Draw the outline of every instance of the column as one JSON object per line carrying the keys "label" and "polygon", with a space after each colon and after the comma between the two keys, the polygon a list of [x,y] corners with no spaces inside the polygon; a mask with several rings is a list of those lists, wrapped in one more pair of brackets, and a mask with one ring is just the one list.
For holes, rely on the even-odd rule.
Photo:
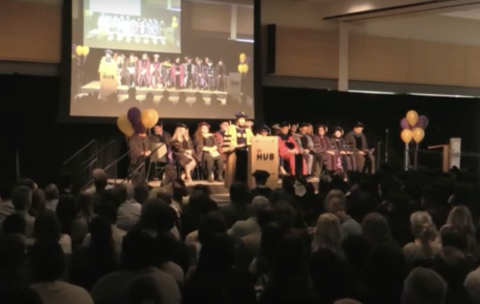
{"label": "column", "polygon": [[231,23],[230,36],[230,40],[237,40],[237,5],[231,5]]}
{"label": "column", "polygon": [[349,24],[342,21],[339,25],[339,66],[338,87],[338,91],[348,91],[349,87]]}
{"label": "column", "polygon": [[167,9],[170,10],[172,9],[172,0],[167,0]]}

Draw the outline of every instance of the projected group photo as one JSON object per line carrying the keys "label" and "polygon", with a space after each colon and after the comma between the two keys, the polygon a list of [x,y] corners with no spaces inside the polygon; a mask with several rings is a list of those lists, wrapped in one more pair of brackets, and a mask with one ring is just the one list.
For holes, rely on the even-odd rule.
{"label": "projected group photo", "polygon": [[254,114],[253,85],[253,32],[245,38],[235,39],[238,35],[227,29],[219,29],[216,33],[197,25],[203,18],[218,18],[219,23],[228,18],[234,18],[239,22],[238,16],[231,16],[231,2],[225,2],[225,11],[223,16],[209,9],[209,2],[203,2],[164,0],[120,0],[116,6],[109,5],[110,1],[104,0],[78,1],[80,14],[72,16],[71,93],[70,116],[116,117],[132,106],[143,108],[155,108],[163,118],[229,118],[235,111],[243,111],[253,118]]}

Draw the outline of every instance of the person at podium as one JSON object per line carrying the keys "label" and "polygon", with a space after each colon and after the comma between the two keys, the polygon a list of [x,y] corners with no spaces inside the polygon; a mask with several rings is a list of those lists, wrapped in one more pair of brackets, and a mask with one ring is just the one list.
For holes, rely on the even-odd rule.
{"label": "person at podium", "polygon": [[235,124],[230,125],[225,132],[225,134],[222,148],[227,155],[226,175],[225,184],[226,187],[230,187],[231,184],[236,181],[247,182],[248,160],[248,149],[251,144],[251,142],[253,135],[252,131],[247,127],[246,123],[247,115],[243,112],[238,112],[235,114],[236,118]]}

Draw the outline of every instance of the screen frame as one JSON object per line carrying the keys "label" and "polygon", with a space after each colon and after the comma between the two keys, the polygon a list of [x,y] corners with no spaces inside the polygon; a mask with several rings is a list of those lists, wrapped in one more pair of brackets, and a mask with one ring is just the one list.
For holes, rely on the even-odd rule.
{"label": "screen frame", "polygon": [[[74,116],[70,116],[71,96],[71,75],[72,61],[71,63],[72,35],[72,11],[73,5],[71,0],[63,0],[62,13],[61,54],[61,61],[59,67],[60,85],[57,123],[98,124],[111,124],[116,122],[117,117]],[[263,94],[262,76],[263,74],[262,70],[261,27],[261,0],[253,0],[254,8],[254,41],[253,45],[254,63],[253,83],[254,87],[254,121],[263,123],[264,119],[263,103],[261,102]],[[186,29],[190,27],[191,17],[188,4],[186,4],[187,0],[181,0],[182,11],[181,28]],[[162,118],[162,122],[169,123],[181,121],[187,124],[196,123],[207,119],[200,119]],[[80,6],[79,10],[83,11],[82,0],[78,0]],[[221,121],[226,119],[208,119],[210,121]],[[183,34],[181,44],[184,45]],[[232,112],[232,120],[234,119]]]}

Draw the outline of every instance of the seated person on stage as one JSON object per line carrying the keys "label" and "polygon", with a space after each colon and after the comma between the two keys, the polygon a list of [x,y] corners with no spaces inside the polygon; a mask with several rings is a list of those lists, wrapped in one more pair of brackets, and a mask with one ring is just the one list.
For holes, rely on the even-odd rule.
{"label": "seated person on stage", "polygon": [[[171,137],[170,133],[167,132],[163,130],[163,125],[161,121],[159,119],[156,126],[154,126],[152,134],[150,135],[150,139],[151,143],[162,143],[166,145],[167,149],[167,156],[165,160],[166,161],[158,161],[153,163],[154,168],[153,173],[153,174],[156,179],[157,167],[159,165],[164,165],[170,161],[170,146]],[[153,145],[152,147],[152,151],[154,149]],[[162,175],[161,173],[160,176]]]}
{"label": "seated person on stage", "polygon": [[352,151],[346,144],[345,140],[343,137],[343,129],[339,127],[336,127],[333,132],[333,136],[331,140],[333,147],[338,154],[340,158],[342,166],[343,171],[356,171],[356,161]]}
{"label": "seated person on stage", "polygon": [[293,137],[290,132],[290,126],[285,122],[280,124],[281,131],[279,135],[279,155],[283,160],[283,165],[288,167],[284,170],[292,175],[306,175],[306,166],[299,147],[296,141]]}
{"label": "seated person on stage", "polygon": [[309,123],[304,122],[299,125],[299,132],[295,139],[296,139],[299,146],[301,150],[302,155],[306,163],[307,167],[307,175],[311,176],[313,171],[314,164],[315,158],[314,144],[313,139],[308,133]]}
{"label": "seated person on stage", "polygon": [[252,175],[255,179],[255,188],[251,189],[249,193],[250,200],[248,201],[250,202],[257,196],[263,196],[268,199],[270,200],[273,190],[266,185],[269,177],[270,177],[270,173],[266,171],[262,170],[256,170]]}
{"label": "seated person on stage", "polygon": [[131,173],[138,170],[142,175],[145,171],[145,163],[146,159],[151,153],[150,149],[151,143],[148,137],[147,138],[146,130],[143,126],[139,126],[136,134],[132,135],[128,140],[129,147],[130,151],[130,167],[129,172]]}
{"label": "seated person on stage", "polygon": [[184,169],[185,173],[185,181],[187,182],[192,181],[191,172],[196,167],[197,161],[194,157],[193,153],[194,149],[192,141],[189,136],[187,126],[184,124],[178,124],[171,141],[171,147],[173,155],[173,159],[179,163]]}
{"label": "seated person on stage", "polygon": [[332,144],[330,138],[326,136],[327,128],[325,125],[318,125],[316,131],[318,132],[314,135],[313,139],[316,153],[318,157],[317,159],[319,164],[322,169],[325,164],[327,170],[332,171],[337,171],[339,162],[336,151],[332,148]]}
{"label": "seated person on stage", "polygon": [[235,114],[236,118],[236,122],[228,127],[225,133],[224,142],[222,148],[227,153],[226,178],[225,186],[228,187],[236,181],[247,183],[248,157],[248,150],[251,145],[251,141],[253,137],[253,134],[250,129],[246,127],[246,121],[247,115],[243,112],[238,112]]}
{"label": "seated person on stage", "polygon": [[219,149],[218,150],[221,155],[225,163],[226,159],[226,154],[224,153],[222,148],[224,139],[225,133],[228,128],[230,124],[230,122],[228,121],[224,121],[219,125],[220,129],[219,131],[215,132],[215,138],[216,138]]}
{"label": "seated person on stage", "polygon": [[368,148],[367,138],[363,133],[364,126],[362,122],[358,122],[354,125],[354,129],[345,136],[345,140],[347,144],[351,146],[356,162],[357,166],[357,170],[361,172],[375,173],[375,160],[373,154],[372,156],[373,151]]}
{"label": "seated person on stage", "polygon": [[210,125],[205,122],[201,122],[198,126],[195,136],[196,158],[201,161],[205,169],[207,174],[207,178],[208,182],[213,182],[213,170],[216,166],[216,180],[222,182],[223,182],[223,178],[224,162],[221,155],[218,150],[218,144],[214,135],[215,134],[210,133]]}
{"label": "seated person on stage", "polygon": [[266,137],[271,135],[271,130],[268,126],[264,125],[263,125],[259,131],[257,135],[257,136],[261,136]]}

